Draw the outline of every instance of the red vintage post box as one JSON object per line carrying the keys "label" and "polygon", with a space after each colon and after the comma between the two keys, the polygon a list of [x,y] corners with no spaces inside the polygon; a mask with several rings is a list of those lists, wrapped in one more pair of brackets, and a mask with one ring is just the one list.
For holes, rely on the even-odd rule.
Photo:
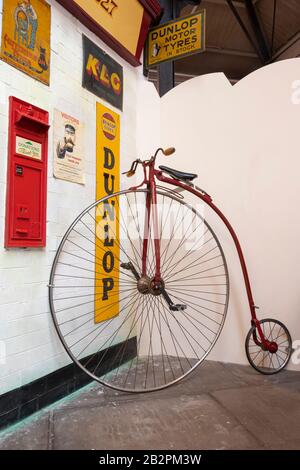
{"label": "red vintage post box", "polygon": [[22,247],[44,247],[46,243],[46,217],[47,183],[48,139],[49,121],[49,116],[48,112],[14,97],[10,97],[9,123],[8,158],[5,240],[5,248]]}

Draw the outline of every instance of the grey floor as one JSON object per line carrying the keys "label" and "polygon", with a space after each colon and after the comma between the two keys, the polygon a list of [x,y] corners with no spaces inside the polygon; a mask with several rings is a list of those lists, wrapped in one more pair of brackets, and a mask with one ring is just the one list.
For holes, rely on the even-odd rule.
{"label": "grey floor", "polygon": [[247,366],[231,365],[207,361],[183,382],[168,389],[150,394],[134,395],[114,392],[99,385],[92,384],[62,401],[15,426],[0,433],[0,449],[95,449],[100,450],[163,449],[172,450],[181,449],[300,449],[300,373],[284,371],[277,375],[268,377],[259,374]]}

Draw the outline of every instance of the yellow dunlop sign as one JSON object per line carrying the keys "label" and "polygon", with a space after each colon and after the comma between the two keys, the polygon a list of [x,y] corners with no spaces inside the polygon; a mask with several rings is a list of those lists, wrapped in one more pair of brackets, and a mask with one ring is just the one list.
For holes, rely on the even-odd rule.
{"label": "yellow dunlop sign", "polygon": [[[116,199],[112,198],[103,203],[100,203],[96,208],[95,272],[95,323],[99,323],[119,315],[119,262],[120,258],[119,237],[119,210]],[[120,116],[102,104],[97,103],[97,141],[96,170],[96,196],[97,200],[101,199],[114,193],[120,191]]]}
{"label": "yellow dunlop sign", "polygon": [[167,61],[174,60],[203,51],[205,48],[205,9],[197,14],[188,16],[179,20],[169,22],[154,28],[149,31],[147,45],[147,67],[160,64]]}

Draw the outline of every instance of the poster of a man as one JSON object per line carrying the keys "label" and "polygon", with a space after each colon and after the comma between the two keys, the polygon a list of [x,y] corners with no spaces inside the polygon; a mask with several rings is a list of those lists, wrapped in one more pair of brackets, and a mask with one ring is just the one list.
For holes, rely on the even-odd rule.
{"label": "poster of a man", "polygon": [[84,184],[84,165],[83,144],[82,139],[83,135],[82,128],[82,123],[77,119],[69,115],[58,110],[55,110],[54,117],[54,175],[56,178],[81,184]]}
{"label": "poster of a man", "polygon": [[57,157],[61,159],[65,158],[67,152],[72,153],[73,153],[75,145],[76,145],[76,130],[74,126],[70,124],[66,124],[65,127],[65,131],[64,138],[57,143]]}

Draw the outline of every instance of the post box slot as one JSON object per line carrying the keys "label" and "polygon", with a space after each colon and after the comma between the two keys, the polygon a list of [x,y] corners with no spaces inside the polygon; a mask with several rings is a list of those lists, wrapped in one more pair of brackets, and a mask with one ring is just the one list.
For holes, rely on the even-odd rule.
{"label": "post box slot", "polygon": [[47,132],[50,127],[51,126],[47,123],[33,116],[18,111],[16,112],[16,116],[15,123],[19,126],[17,127],[25,128],[29,128],[29,129],[33,128],[38,131],[42,133]]}
{"label": "post box slot", "polygon": [[28,235],[28,230],[24,229],[21,229],[17,228],[16,231],[19,235],[26,236]]}

